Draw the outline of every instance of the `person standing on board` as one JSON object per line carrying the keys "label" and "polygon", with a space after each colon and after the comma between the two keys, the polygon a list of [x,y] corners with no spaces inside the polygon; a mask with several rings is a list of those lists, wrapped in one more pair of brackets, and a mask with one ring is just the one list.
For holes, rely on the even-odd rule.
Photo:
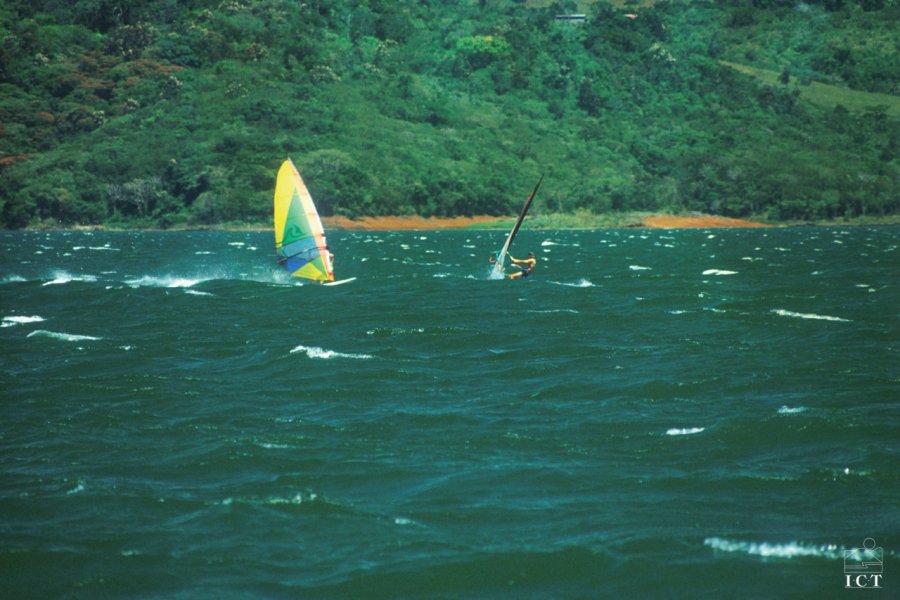
{"label": "person standing on board", "polygon": [[528,259],[516,259],[510,255],[509,257],[513,267],[520,269],[521,270],[508,276],[509,279],[515,279],[528,277],[535,267],[536,265],[536,260],[533,252],[528,252]]}

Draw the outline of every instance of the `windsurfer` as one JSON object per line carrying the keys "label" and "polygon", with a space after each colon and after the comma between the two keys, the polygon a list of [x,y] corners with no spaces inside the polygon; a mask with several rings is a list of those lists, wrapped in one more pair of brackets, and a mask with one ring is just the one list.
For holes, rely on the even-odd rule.
{"label": "windsurfer", "polygon": [[520,269],[521,270],[508,276],[509,279],[515,279],[528,277],[535,267],[536,265],[536,259],[533,252],[528,252],[528,258],[524,259],[516,259],[510,255],[509,257],[513,267]]}

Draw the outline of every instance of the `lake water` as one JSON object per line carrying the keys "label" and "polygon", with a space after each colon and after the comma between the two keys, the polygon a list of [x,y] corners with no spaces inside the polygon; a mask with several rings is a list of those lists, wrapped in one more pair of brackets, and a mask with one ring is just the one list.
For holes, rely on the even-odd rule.
{"label": "lake water", "polygon": [[0,407],[0,587],[8,598],[540,598],[845,597],[847,555],[875,545],[884,559],[880,587],[895,598],[900,590],[900,227],[698,230],[521,231],[511,252],[518,257],[534,250],[540,265],[526,281],[489,281],[487,257],[503,244],[503,231],[329,232],[338,278],[357,277],[342,287],[299,285],[278,270],[270,232],[0,232]]}

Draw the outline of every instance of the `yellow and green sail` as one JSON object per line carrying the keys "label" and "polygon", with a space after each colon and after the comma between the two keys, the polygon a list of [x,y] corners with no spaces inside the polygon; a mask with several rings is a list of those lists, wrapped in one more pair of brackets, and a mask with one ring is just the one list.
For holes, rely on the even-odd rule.
{"label": "yellow and green sail", "polygon": [[275,250],[277,260],[292,276],[322,282],[334,281],[333,269],[324,234],[324,229],[310,194],[291,160],[287,159],[278,170],[274,200],[274,216]]}

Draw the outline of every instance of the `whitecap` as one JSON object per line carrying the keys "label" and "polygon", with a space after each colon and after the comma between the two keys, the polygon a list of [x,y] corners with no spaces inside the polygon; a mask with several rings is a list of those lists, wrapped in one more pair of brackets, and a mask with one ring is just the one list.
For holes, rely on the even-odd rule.
{"label": "whitecap", "polygon": [[133,288],[142,287],[186,288],[195,285],[201,281],[200,279],[190,279],[171,276],[165,277],[159,277],[145,276],[138,279],[127,280],[125,283]]}
{"label": "whitecap", "polygon": [[367,354],[351,354],[338,352],[331,350],[327,350],[320,347],[308,347],[303,345],[299,345],[290,351],[291,354],[303,352],[310,358],[321,359],[343,358],[360,359],[371,359],[375,357]]}
{"label": "whitecap", "polygon": [[706,429],[703,427],[693,427],[691,428],[671,428],[666,431],[666,435],[674,436],[679,435],[690,435],[700,433]]}
{"label": "whitecap", "polygon": [[366,331],[366,335],[402,335],[411,333],[416,334],[425,333],[425,328],[421,327],[415,328],[408,328],[393,327],[389,328],[378,328]]}
{"label": "whitecap", "polygon": [[551,282],[557,285],[560,285],[569,287],[584,288],[595,287],[595,285],[589,280],[585,278],[580,278],[577,282],[573,283],[559,282]]}
{"label": "whitecap", "polygon": [[77,485],[73,489],[66,491],[67,495],[73,495],[81,492],[85,490],[86,488],[83,482],[79,481]]}
{"label": "whitecap", "polygon": [[3,278],[0,283],[4,284],[11,283],[25,282],[27,280],[21,276],[15,275],[11,275]]}
{"label": "whitecap", "polygon": [[214,294],[207,292],[189,289],[184,292],[189,295],[204,296],[213,296]]}
{"label": "whitecap", "polygon": [[704,545],[719,551],[733,553],[742,553],[769,558],[819,557],[831,559],[843,559],[843,549],[836,545],[831,544],[818,546],[802,544],[795,542],[784,543],[752,542],[735,541],[714,537],[704,539]]}
{"label": "whitecap", "polygon": [[545,247],[550,246],[556,246],[571,247],[576,248],[581,247],[581,244],[576,242],[569,243],[557,242],[550,240],[545,240],[541,245]]}
{"label": "whitecap", "polygon": [[36,336],[41,337],[47,337],[64,341],[76,342],[79,341],[95,341],[100,340],[103,338],[94,336],[70,334],[60,332],[56,332],[45,330],[34,330],[26,336],[29,338]]}
{"label": "whitecap", "polygon": [[43,317],[37,316],[8,316],[3,318],[1,327],[10,327],[22,324],[41,322],[45,320]]}
{"label": "whitecap", "polygon": [[64,272],[55,272],[53,280],[43,283],[42,286],[65,284],[73,281],[96,282],[96,277],[89,275],[74,275]]}
{"label": "whitecap", "polygon": [[777,412],[784,415],[789,414],[798,414],[808,411],[807,407],[789,407],[785,405],[779,408]]}
{"label": "whitecap", "polygon": [[652,268],[643,266],[636,265],[632,265],[628,267],[630,270],[635,271],[652,270]]}
{"label": "whitecap", "polygon": [[286,504],[295,505],[300,505],[306,502],[314,502],[318,497],[318,495],[314,493],[310,493],[305,495],[302,493],[298,493],[292,497],[287,498],[277,497],[270,497],[264,500],[264,504],[273,505],[282,505]]}
{"label": "whitecap", "polygon": [[717,276],[734,275],[738,273],[734,271],[715,269],[708,269],[701,274],[706,275],[715,275]]}
{"label": "whitecap", "polygon": [[850,320],[844,318],[826,315],[821,315],[813,313],[801,313],[780,309],[773,309],[772,312],[780,316],[792,317],[796,318],[816,320],[822,320],[838,322],[850,322]]}
{"label": "whitecap", "polygon": [[288,449],[292,447],[282,443],[266,442],[256,442],[256,445],[262,448],[267,449]]}

